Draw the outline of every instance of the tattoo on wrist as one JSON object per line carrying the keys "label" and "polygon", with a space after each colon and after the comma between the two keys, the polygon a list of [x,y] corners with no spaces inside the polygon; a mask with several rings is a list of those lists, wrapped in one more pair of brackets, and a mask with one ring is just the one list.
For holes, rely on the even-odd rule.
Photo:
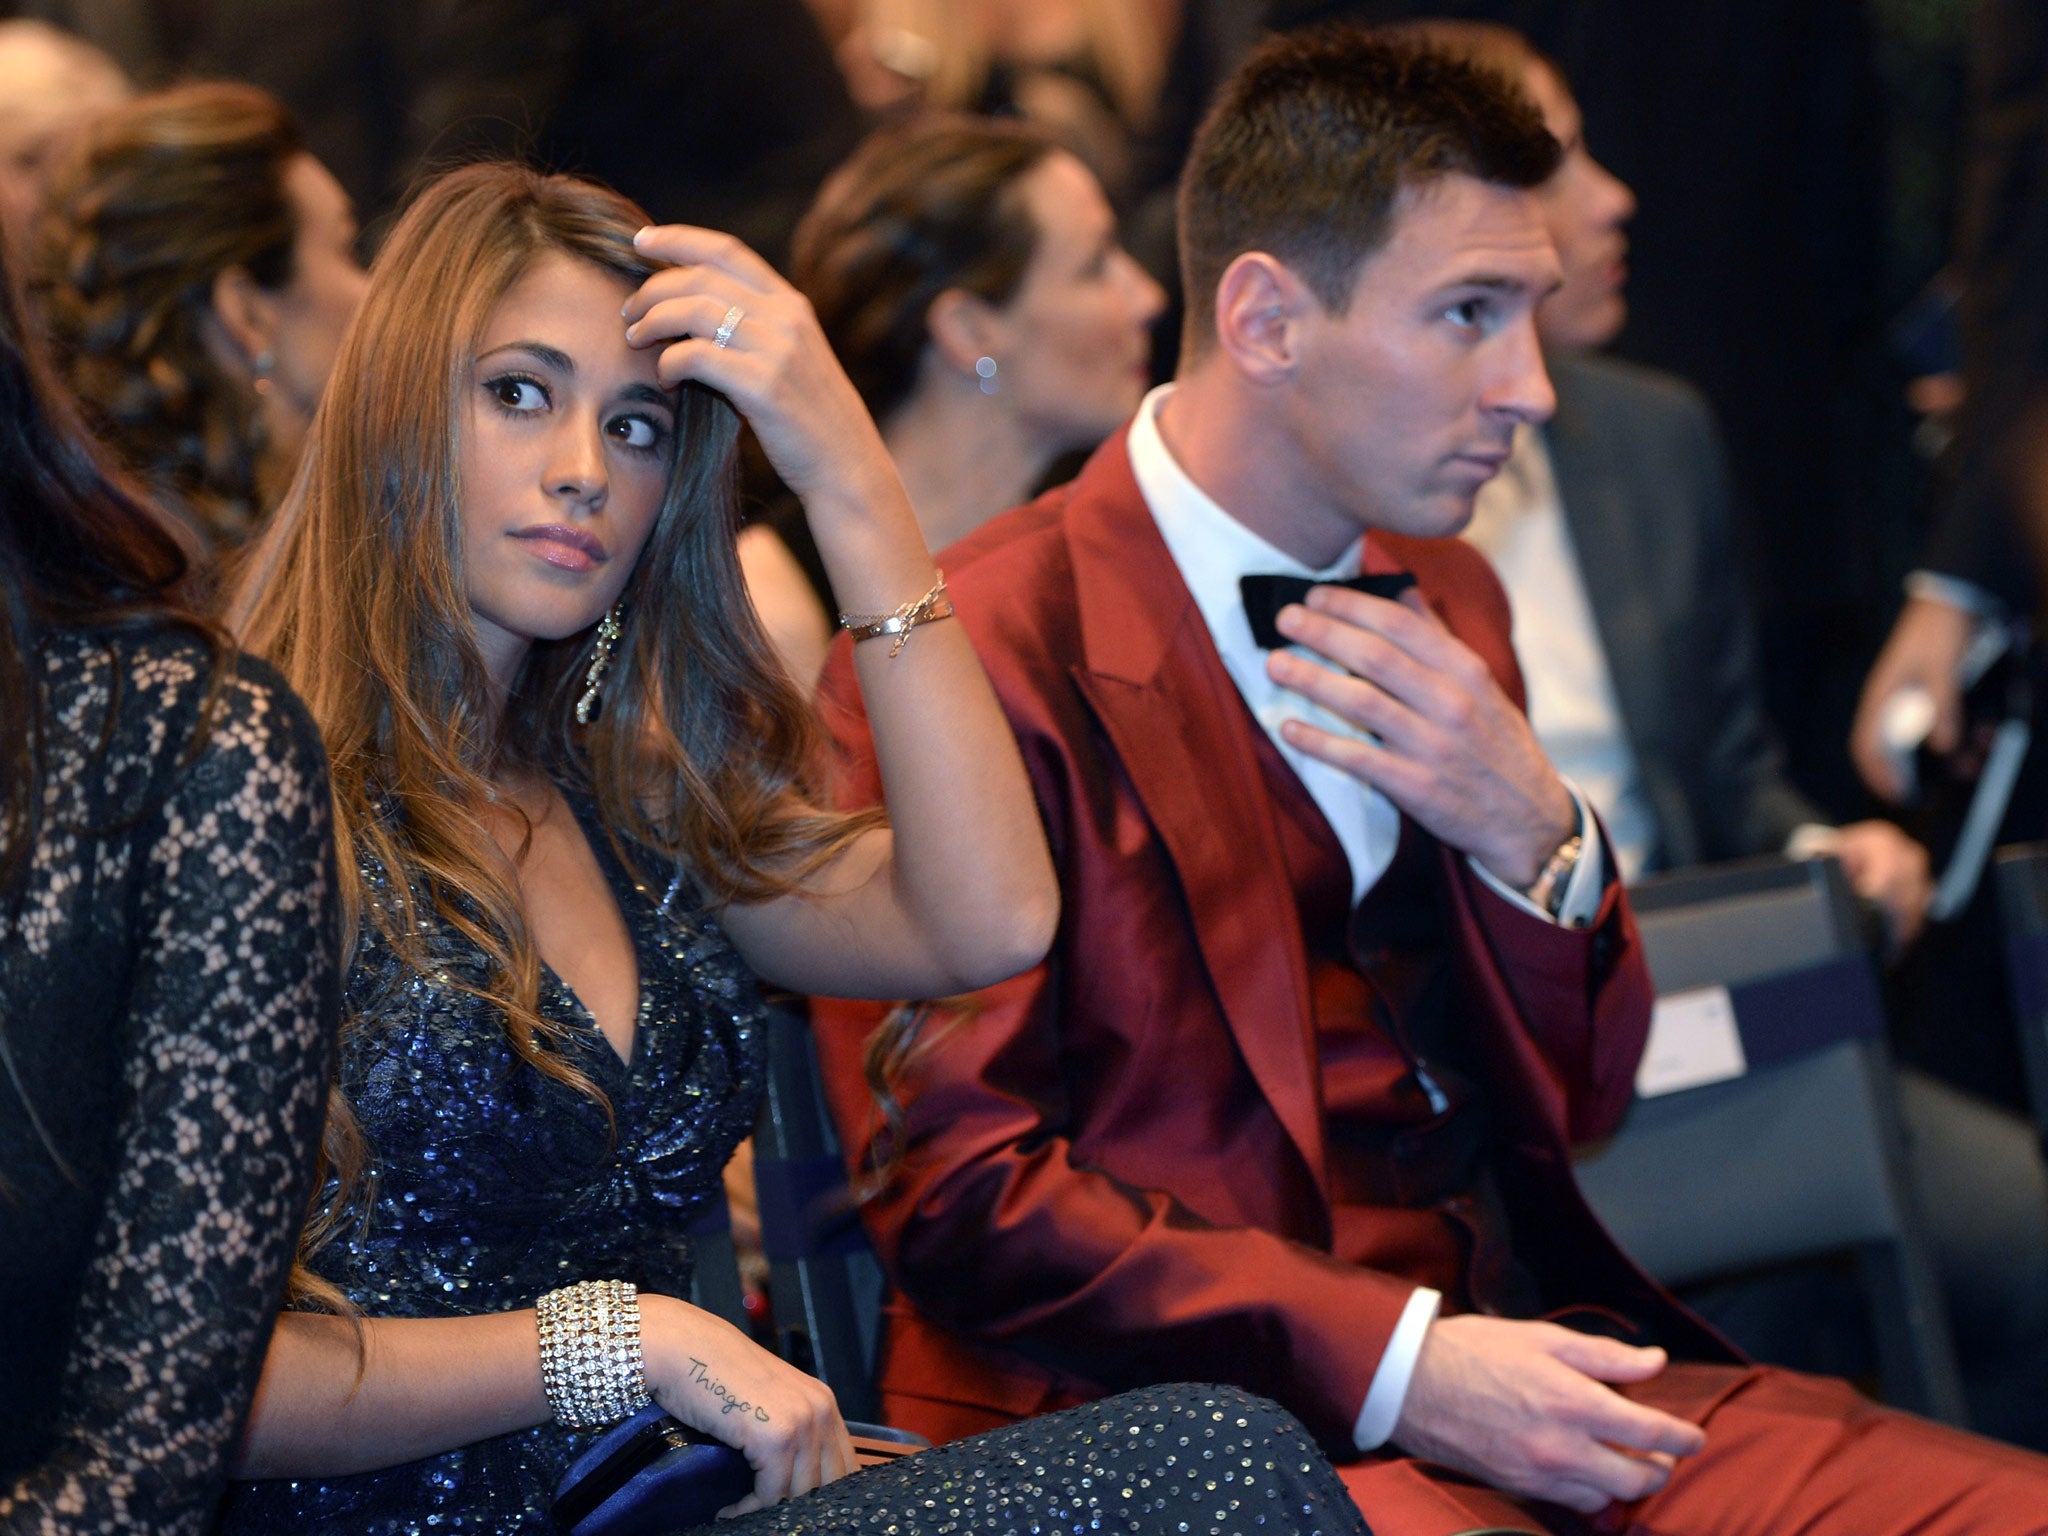
{"label": "tattoo on wrist", "polygon": [[766,1410],[738,1398],[720,1381],[709,1374],[705,1361],[691,1357],[690,1380],[721,1400],[721,1415],[734,1413],[751,1414],[756,1421],[763,1423],[771,1422]]}

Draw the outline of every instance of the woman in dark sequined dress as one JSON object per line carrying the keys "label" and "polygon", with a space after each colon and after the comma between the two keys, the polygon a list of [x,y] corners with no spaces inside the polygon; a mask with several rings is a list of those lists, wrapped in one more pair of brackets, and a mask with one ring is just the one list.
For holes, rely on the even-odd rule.
{"label": "woman in dark sequined dress", "polygon": [[0,272],[0,1533],[198,1533],[211,1519],[284,1289],[312,1175],[340,990],[332,836],[320,738],[306,713],[265,664],[241,659],[176,603],[185,560],[166,526],[103,471],[67,403],[25,347],[7,273]]}
{"label": "woman in dark sequined dress", "polygon": [[826,1389],[686,1302],[689,1224],[759,1103],[762,1043],[753,972],[794,990],[933,996],[1003,977],[1044,950],[1057,914],[1048,856],[1010,735],[958,625],[930,621],[858,646],[862,680],[888,766],[890,825],[818,810],[808,716],[753,619],[734,556],[730,482],[739,408],[809,513],[837,592],[854,609],[888,615],[938,583],[881,441],[800,298],[745,247],[699,229],[652,229],[614,193],[508,166],[473,166],[430,186],[392,232],[316,423],[308,463],[249,565],[233,622],[309,700],[333,753],[338,817],[356,854],[343,879],[352,950],[328,1198],[308,1230],[302,1293],[329,1305],[285,1314],[266,1362],[226,1530],[545,1531],[551,1490],[589,1433],[560,1426],[542,1366],[536,1299],[584,1281],[637,1283],[646,1389],[675,1416],[741,1448],[757,1473],[744,1510],[772,1530],[1106,1523],[1106,1529],[1246,1528],[1356,1527],[1342,1489],[1277,1409],[1216,1391],[1169,1392],[848,1479],[852,1450]]}

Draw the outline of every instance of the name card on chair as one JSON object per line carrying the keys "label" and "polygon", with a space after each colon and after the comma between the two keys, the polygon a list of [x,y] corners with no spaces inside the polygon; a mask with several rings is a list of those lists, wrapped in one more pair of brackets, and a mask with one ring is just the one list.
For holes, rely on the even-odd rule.
{"label": "name card on chair", "polygon": [[1740,1077],[1747,1071],[1747,1063],[1729,988],[1718,985],[1686,990],[1659,997],[1654,1004],[1647,1044],[1635,1078],[1638,1097],[1649,1098]]}

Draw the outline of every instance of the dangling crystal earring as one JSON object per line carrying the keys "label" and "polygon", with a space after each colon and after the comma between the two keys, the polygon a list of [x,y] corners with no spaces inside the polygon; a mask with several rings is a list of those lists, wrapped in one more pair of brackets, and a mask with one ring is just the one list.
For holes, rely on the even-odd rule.
{"label": "dangling crystal earring", "polygon": [[976,360],[975,371],[979,379],[979,390],[986,395],[993,395],[999,392],[1000,384],[998,379],[999,365],[992,356],[984,355]]}
{"label": "dangling crystal earring", "polygon": [[620,632],[619,617],[623,603],[616,603],[607,612],[598,627],[591,661],[586,674],[586,686],[575,707],[574,715],[578,725],[586,725],[600,713],[600,692],[603,679],[610,663],[612,651]]}
{"label": "dangling crystal earring", "polygon": [[256,394],[268,396],[275,388],[273,380],[269,376],[276,363],[275,353],[267,349],[254,356],[252,360],[253,379],[252,386]]}

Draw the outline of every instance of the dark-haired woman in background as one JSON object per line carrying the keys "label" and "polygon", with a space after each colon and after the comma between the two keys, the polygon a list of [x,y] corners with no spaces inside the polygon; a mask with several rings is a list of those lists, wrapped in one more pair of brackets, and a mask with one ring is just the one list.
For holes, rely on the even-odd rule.
{"label": "dark-haired woman in background", "polygon": [[[972,118],[934,117],[876,133],[827,183],[796,233],[791,271],[883,434],[930,548],[941,550],[998,512],[1026,500],[1062,456],[1092,448],[1134,411],[1149,382],[1150,325],[1163,309],[1164,294],[1118,244],[1116,221],[1099,185],[1081,162],[1032,129]],[[742,535],[742,557],[756,604],[792,671],[808,686],[822,664],[834,604],[793,502],[777,500],[765,522]]]}
{"label": "dark-haired woman in background", "polygon": [[0,275],[0,810],[0,1533],[197,1532],[210,1520],[286,1282],[310,1180],[338,1002],[335,894],[327,784],[320,742],[303,708],[265,665],[234,659],[223,639],[175,606],[186,559],[166,526],[100,467],[69,405],[25,347],[9,283]]}
{"label": "dark-haired woman in background", "polygon": [[304,149],[297,124],[277,101],[251,86],[197,82],[142,97],[97,117],[53,181],[26,287],[45,324],[59,372],[84,405],[90,424],[162,501],[182,516],[214,559],[231,555],[284,492],[365,278],[353,252],[357,230],[348,199],[330,173]]}

